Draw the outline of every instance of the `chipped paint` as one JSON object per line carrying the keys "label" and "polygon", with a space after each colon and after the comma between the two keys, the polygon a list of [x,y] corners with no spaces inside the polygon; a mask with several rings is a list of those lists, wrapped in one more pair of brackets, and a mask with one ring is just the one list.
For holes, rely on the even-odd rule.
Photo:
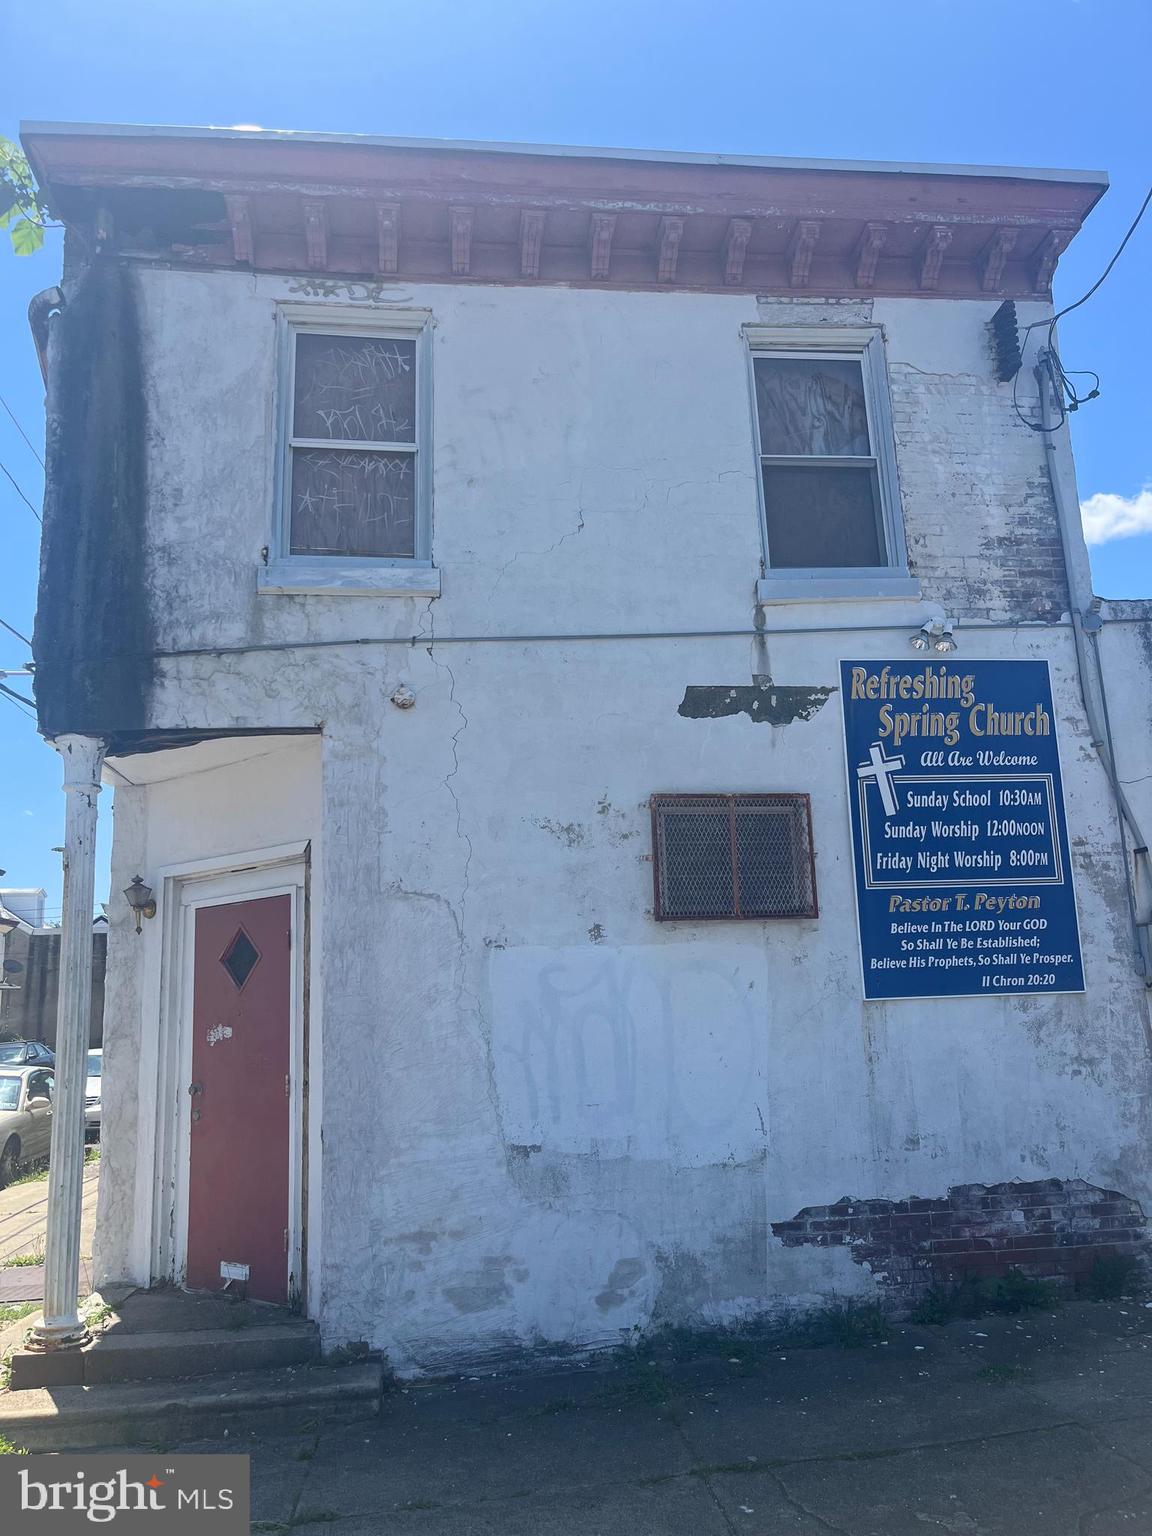
{"label": "chipped paint", "polygon": [[691,719],[714,719],[746,713],[753,722],[780,726],[810,720],[825,704],[836,688],[821,686],[798,687],[759,682],[749,686],[706,686],[688,685],[678,711],[679,716]]}

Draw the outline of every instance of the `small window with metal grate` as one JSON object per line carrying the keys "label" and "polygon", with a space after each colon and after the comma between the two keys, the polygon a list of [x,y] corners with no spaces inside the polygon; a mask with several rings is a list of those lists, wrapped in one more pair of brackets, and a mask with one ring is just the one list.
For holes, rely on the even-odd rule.
{"label": "small window with metal grate", "polygon": [[652,797],[655,916],[658,921],[764,920],[818,916],[810,804],[808,794],[657,794]]}

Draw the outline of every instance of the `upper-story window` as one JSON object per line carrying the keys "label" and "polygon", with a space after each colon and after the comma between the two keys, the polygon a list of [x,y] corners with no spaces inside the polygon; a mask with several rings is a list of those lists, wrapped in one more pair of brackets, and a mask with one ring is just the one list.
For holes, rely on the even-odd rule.
{"label": "upper-story window", "polygon": [[309,330],[294,332],[293,400],[289,513],[290,553],[378,558],[415,558],[417,485],[422,470],[417,443],[417,362],[415,341],[410,338],[332,334]]}
{"label": "upper-story window", "polygon": [[283,306],[280,427],[281,455],[273,538],[260,587],[271,592],[437,594],[440,576],[431,566],[431,404],[427,313],[389,313],[378,320],[371,311],[323,306],[308,308]]}
{"label": "upper-story window", "polygon": [[765,570],[760,586],[762,599],[916,595],[916,587],[907,572],[882,345],[878,331],[860,328],[786,330],[748,326],[754,394]]}

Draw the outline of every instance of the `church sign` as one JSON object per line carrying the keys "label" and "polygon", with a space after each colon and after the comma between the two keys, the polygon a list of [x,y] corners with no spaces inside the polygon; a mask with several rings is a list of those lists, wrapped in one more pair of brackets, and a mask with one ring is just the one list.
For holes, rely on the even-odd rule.
{"label": "church sign", "polygon": [[920,661],[911,662],[844,661],[840,663],[849,798],[864,994],[868,1000],[957,996],[1016,996],[1083,991],[1084,983],[1048,663],[1030,660]]}

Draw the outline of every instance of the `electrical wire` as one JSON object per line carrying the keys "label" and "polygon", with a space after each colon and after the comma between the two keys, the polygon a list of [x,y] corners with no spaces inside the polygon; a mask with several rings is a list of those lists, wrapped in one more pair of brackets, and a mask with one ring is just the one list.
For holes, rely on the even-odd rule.
{"label": "electrical wire", "polygon": [[18,432],[43,468],[45,468],[44,460],[4,398],[0,394],[0,405],[12,421]]}
{"label": "electrical wire", "polygon": [[10,482],[17,493],[42,526],[43,521],[41,516],[2,461],[0,461],[0,469]]}
{"label": "electrical wire", "polygon": [[[1111,272],[1152,202],[1152,186],[1150,186],[1140,207],[1117,248],[1096,282],[1077,300],[1061,309],[1049,319],[1034,321],[1024,328],[1021,337],[1021,354],[1026,346],[1029,333],[1034,329],[1047,326],[1047,349],[1051,381],[1055,390],[1060,411],[1060,419],[1052,425],[1052,430],[1057,430],[1064,425],[1069,414],[1100,394],[1100,377],[1092,370],[1064,370],[1055,343],[1055,326],[1060,319],[1080,307],[1097,292]],[[1033,432],[1045,431],[1043,424],[1031,420],[1021,411],[1018,398],[1018,383],[1022,367],[1013,379],[1013,408],[1018,419]],[[1079,376],[1091,376],[1096,383],[1086,395],[1080,395],[1070,380]]]}
{"label": "electrical wire", "polygon": [[34,709],[27,708],[22,700],[22,696],[0,684],[0,698],[11,703],[24,714],[35,721],[36,717]]}
{"label": "electrical wire", "polygon": [[27,696],[7,686],[6,684],[0,683],[0,692],[35,709],[35,701]]}
{"label": "electrical wire", "polygon": [[32,643],[30,639],[1,618],[0,619],[0,627],[7,631],[32,649]]}

